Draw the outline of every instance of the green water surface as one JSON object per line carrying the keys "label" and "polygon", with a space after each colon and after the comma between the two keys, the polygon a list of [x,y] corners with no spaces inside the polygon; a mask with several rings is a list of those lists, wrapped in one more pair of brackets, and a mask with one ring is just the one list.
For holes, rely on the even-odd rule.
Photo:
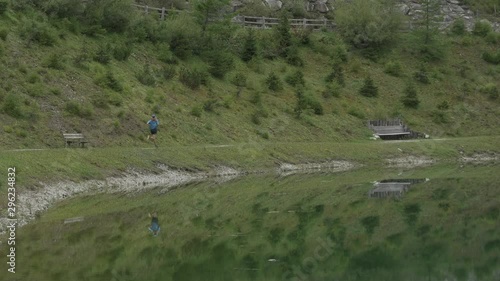
{"label": "green water surface", "polygon": [[[43,214],[30,224],[17,230],[17,274],[1,275],[0,280],[54,281],[59,280],[120,280],[176,280],[471,280],[500,280],[500,166],[475,167],[433,167],[409,171],[395,169],[363,170],[342,173],[304,174],[285,176],[247,176],[227,181],[211,181],[191,184],[168,190],[160,187],[139,193],[84,195],[61,202]],[[430,179],[413,184],[399,197],[371,198],[368,193],[375,187],[373,182],[388,179]],[[156,238],[147,230],[150,223],[148,211],[158,211],[161,232]],[[83,216],[83,221],[64,224],[65,219]]]}

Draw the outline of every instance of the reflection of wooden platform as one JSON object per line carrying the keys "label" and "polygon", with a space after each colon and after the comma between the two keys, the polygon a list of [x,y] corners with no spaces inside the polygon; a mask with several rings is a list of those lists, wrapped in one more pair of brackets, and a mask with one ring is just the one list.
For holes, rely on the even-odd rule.
{"label": "reflection of wooden platform", "polygon": [[64,221],[64,224],[72,223],[76,222],[80,222],[84,220],[84,217],[76,217],[74,218],[65,219]]}
{"label": "reflection of wooden platform", "polygon": [[375,189],[371,190],[369,196],[372,197],[378,198],[393,197],[399,197],[403,195],[408,189],[411,184],[412,183],[377,183]]}
{"label": "reflection of wooden platform", "polygon": [[373,185],[376,187],[369,192],[369,197],[377,198],[396,197],[400,197],[406,192],[407,192],[411,185],[414,184],[427,181],[429,179],[396,179],[392,180],[390,179],[388,180],[384,180],[380,182],[377,182]]}

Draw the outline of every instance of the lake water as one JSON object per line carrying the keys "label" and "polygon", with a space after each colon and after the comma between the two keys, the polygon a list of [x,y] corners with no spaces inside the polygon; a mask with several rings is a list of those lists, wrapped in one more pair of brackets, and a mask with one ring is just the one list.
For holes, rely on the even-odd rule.
{"label": "lake water", "polygon": [[[498,166],[474,167],[434,167],[408,171],[393,169],[367,170],[330,174],[298,174],[285,177],[269,176],[248,176],[235,179],[195,183],[169,190],[160,187],[141,193],[115,195],[107,194],[81,196],[59,203],[30,224],[18,230],[17,274],[0,275],[0,280],[121,280],[270,280],[500,280],[500,200],[499,189],[500,175]],[[157,210],[161,229],[159,235],[155,237],[147,230],[151,220],[147,214]]]}

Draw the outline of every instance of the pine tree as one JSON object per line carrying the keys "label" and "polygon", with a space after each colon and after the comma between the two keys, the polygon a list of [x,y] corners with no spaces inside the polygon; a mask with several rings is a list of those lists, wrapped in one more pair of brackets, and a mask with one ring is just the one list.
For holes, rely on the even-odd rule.
{"label": "pine tree", "polygon": [[280,55],[280,56],[285,58],[288,56],[289,50],[292,45],[292,37],[290,31],[290,24],[287,16],[285,12],[283,12],[280,18],[279,22],[277,26],[278,47],[278,51]]}
{"label": "pine tree", "polygon": [[423,40],[426,45],[430,44],[434,34],[437,32],[437,25],[436,21],[440,18],[440,0],[422,0],[421,2],[423,13],[423,20],[422,18],[424,40]]}
{"label": "pine tree", "polygon": [[402,99],[402,103],[403,103],[405,107],[412,108],[418,108],[418,106],[420,102],[418,98],[417,93],[415,86],[411,83],[408,83],[404,91],[405,94]]}
{"label": "pine tree", "polygon": [[253,30],[249,29],[247,37],[245,39],[244,48],[242,56],[242,60],[246,62],[250,61],[256,54],[257,52],[256,41]]}
{"label": "pine tree", "polygon": [[378,95],[378,87],[376,87],[372,78],[371,77],[367,77],[364,82],[364,84],[360,90],[360,94],[367,97],[377,97]]}

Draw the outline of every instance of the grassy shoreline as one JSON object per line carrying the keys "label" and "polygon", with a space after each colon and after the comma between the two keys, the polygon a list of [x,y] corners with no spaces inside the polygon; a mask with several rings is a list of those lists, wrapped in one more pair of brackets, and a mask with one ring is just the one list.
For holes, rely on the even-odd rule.
{"label": "grassy shoreline", "polygon": [[[190,171],[209,171],[218,166],[227,166],[243,172],[258,172],[278,167],[282,163],[294,163],[323,162],[331,160],[343,160],[367,166],[386,166],[388,158],[403,158],[411,156],[426,157],[438,162],[456,162],[464,156],[485,153],[499,153],[500,136],[480,136],[478,137],[420,140],[408,142],[365,141],[345,143],[310,142],[306,143],[300,142],[266,142],[238,143],[223,145],[172,146],[155,149],[151,147],[118,147],[79,149],[57,149],[22,151],[17,150],[3,151],[0,161],[0,167],[6,171],[8,167],[16,167],[16,182],[19,187],[32,189],[37,187],[38,183],[52,183],[66,180],[79,181],[93,179],[103,179],[110,176],[117,176],[131,169],[145,170],[159,173],[158,164],[163,164],[172,168]],[[1,182],[0,194],[6,192],[6,184]]]}

